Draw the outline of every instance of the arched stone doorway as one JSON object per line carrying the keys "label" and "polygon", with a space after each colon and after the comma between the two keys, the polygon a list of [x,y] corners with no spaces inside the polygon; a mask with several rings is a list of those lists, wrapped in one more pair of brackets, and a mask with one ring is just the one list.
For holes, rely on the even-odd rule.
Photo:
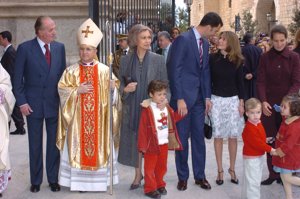
{"label": "arched stone doorway", "polygon": [[258,22],[258,28],[260,32],[268,33],[269,35],[269,32],[272,26],[276,24],[278,18],[279,8],[278,4],[278,0],[255,0],[257,1],[256,8],[256,19]]}

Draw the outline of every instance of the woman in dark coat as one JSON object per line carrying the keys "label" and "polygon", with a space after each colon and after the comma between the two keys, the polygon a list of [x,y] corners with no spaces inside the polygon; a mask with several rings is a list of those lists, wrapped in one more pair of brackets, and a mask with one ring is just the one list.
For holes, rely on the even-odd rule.
{"label": "woman in dark coat", "polygon": [[[267,137],[270,138],[275,138],[281,122],[281,117],[280,113],[275,111],[273,106],[276,104],[280,105],[282,98],[289,93],[298,92],[300,85],[300,64],[298,54],[289,50],[287,47],[287,31],[285,27],[281,25],[277,25],[272,28],[270,36],[273,44],[273,46],[270,51],[262,54],[258,68],[257,79],[257,86],[258,96],[262,103],[263,114],[262,118],[262,122],[265,128]],[[265,185],[271,185],[276,179],[278,183],[281,181],[278,173],[274,173],[272,165],[272,157],[267,154],[267,161],[269,173],[269,177],[260,184]],[[274,149],[274,141],[271,145]]]}
{"label": "woman in dark coat", "polygon": [[244,80],[245,96],[245,100],[246,100],[252,97],[257,97],[256,87],[257,71],[258,66],[260,57],[262,53],[262,49],[254,45],[255,41],[252,33],[246,33],[243,39],[245,43],[245,45],[242,49],[242,53],[244,57],[244,65],[243,69],[244,73]]}
{"label": "woman in dark coat", "polygon": [[135,169],[135,177],[133,182],[131,185],[130,190],[140,187],[142,178],[143,178],[141,170],[142,155],[138,151],[137,147],[138,127],[140,116],[141,107],[140,104],[143,100],[149,98],[147,91],[148,84],[153,80],[160,80],[167,81],[167,74],[165,62],[163,56],[154,53],[150,51],[150,48],[152,36],[152,30],[148,27],[138,23],[137,25],[133,26],[129,32],[128,40],[131,51],[126,56],[121,57],[120,74],[120,79],[121,83],[120,90],[122,97],[123,104],[122,111],[122,117],[120,139],[120,146],[119,150],[118,161],[122,164],[136,168]]}

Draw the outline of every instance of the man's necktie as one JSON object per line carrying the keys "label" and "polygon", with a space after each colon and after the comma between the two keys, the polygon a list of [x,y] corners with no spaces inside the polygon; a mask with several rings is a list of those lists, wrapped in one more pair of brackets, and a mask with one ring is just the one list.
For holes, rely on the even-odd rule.
{"label": "man's necktie", "polygon": [[127,54],[127,50],[124,50],[123,53],[123,55],[126,55]]}
{"label": "man's necktie", "polygon": [[199,40],[199,49],[200,59],[200,63],[202,66],[203,58],[203,42],[201,37]]}
{"label": "man's necktie", "polygon": [[51,61],[51,57],[49,48],[48,44],[45,44],[44,46],[46,50],[45,55],[46,60],[50,68]]}

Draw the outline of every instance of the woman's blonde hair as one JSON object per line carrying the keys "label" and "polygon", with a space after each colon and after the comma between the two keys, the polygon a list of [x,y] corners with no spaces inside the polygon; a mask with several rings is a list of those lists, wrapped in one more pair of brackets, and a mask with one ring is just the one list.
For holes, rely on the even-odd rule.
{"label": "woman's blonde hair", "polygon": [[128,34],[128,44],[131,49],[135,49],[137,46],[137,42],[138,36],[141,32],[148,31],[149,31],[149,32],[151,36],[152,39],[152,34],[153,34],[152,30],[147,26],[141,24],[137,24],[133,26],[130,30]]}
{"label": "woman's blonde hair", "polygon": [[236,34],[231,31],[224,31],[220,33],[220,38],[223,37],[227,42],[227,48],[224,50],[229,54],[227,55],[230,61],[234,63],[238,68],[243,62],[244,58],[241,52],[241,49],[239,40]]}

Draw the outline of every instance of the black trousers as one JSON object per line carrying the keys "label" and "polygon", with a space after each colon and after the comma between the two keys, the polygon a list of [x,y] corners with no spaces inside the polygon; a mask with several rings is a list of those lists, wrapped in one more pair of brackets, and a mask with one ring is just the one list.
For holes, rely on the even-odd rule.
{"label": "black trousers", "polygon": [[[17,130],[19,130],[23,129],[23,127],[25,123],[24,124],[24,119],[19,107],[17,106],[14,107],[14,108],[11,116],[15,124]],[[9,128],[10,126],[10,121],[9,123]]]}

